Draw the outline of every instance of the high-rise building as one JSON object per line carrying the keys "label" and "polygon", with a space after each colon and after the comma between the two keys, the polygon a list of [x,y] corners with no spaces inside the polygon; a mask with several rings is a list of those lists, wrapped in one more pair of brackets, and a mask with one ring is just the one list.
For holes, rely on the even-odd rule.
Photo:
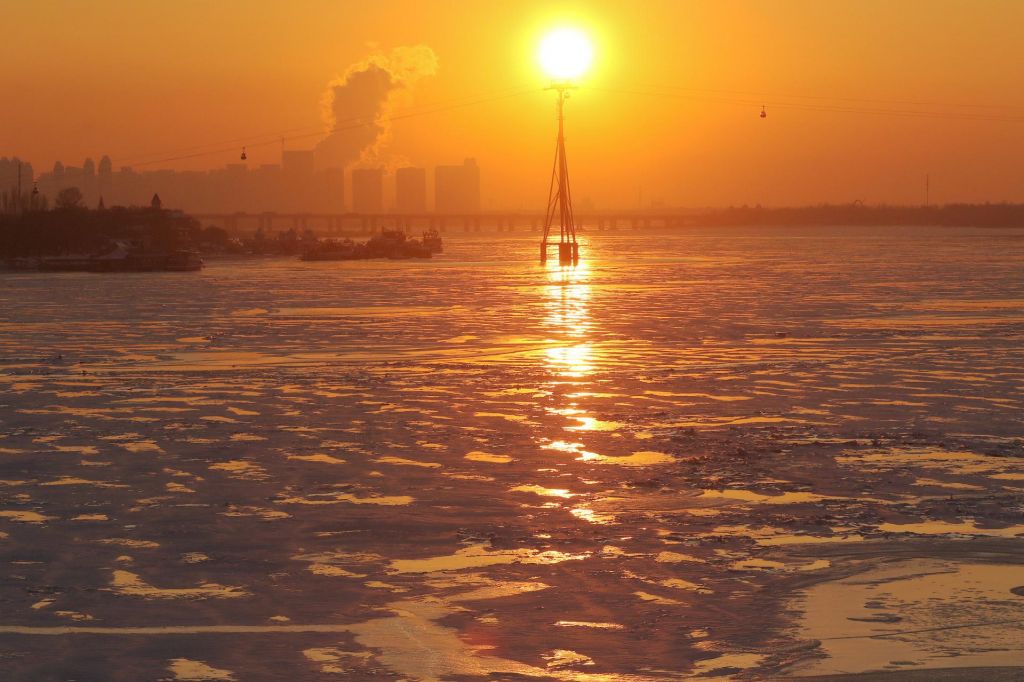
{"label": "high-rise building", "polygon": [[312,176],[314,172],[314,154],[313,150],[286,150],[282,152],[282,171],[286,177],[291,177],[300,178],[308,181]]}
{"label": "high-rise building", "polygon": [[352,208],[355,213],[380,213],[383,209],[383,168],[362,168],[352,170]]}
{"label": "high-rise building", "polygon": [[[33,183],[35,177],[32,165],[17,158],[0,157],[0,212],[19,212],[29,205]],[[20,188],[21,194],[17,194]]]}
{"label": "high-rise building", "polygon": [[281,166],[277,164],[262,164],[249,172],[250,183],[248,188],[249,205],[253,211],[281,211],[285,205],[283,198],[284,192]]}
{"label": "high-rise building", "polygon": [[[255,164],[235,161],[219,168],[201,171],[163,169],[134,171],[129,166],[115,170],[109,156],[103,156],[97,164],[87,159],[82,167],[66,166],[57,161],[52,169],[36,177],[27,163],[22,163],[23,193],[29,194],[36,180],[40,194],[52,204],[61,189],[76,187],[82,192],[85,205],[96,206],[102,196],[105,206],[147,206],[153,194],[158,193],[165,205],[196,213],[277,212],[284,214],[339,214],[345,211],[346,171],[339,167],[315,168],[312,150],[284,152],[281,164]],[[363,211],[381,212],[384,207],[382,170],[370,170],[365,181],[355,180],[356,186],[360,185],[361,207]],[[13,201],[17,183],[17,160],[0,159],[0,211],[5,191]],[[7,185],[16,187],[13,193]]]}
{"label": "high-rise building", "polygon": [[335,167],[317,171],[315,175],[316,201],[315,206],[316,210],[332,213],[341,213],[345,211],[344,194],[344,169]]}
{"label": "high-rise building", "polygon": [[396,202],[397,211],[401,213],[423,213],[426,209],[426,170],[422,168],[404,167],[397,169],[395,176]]}
{"label": "high-rise building", "polygon": [[101,159],[98,166],[98,191],[100,198],[105,198],[105,203],[110,204],[114,201],[112,179],[112,162],[108,155],[104,155]]}
{"label": "high-rise building", "polygon": [[282,152],[281,177],[283,194],[281,203],[286,210],[303,211],[311,210],[311,201],[313,196],[314,156],[314,150],[287,150]]}
{"label": "high-rise building", "polygon": [[461,166],[437,166],[435,173],[435,211],[439,213],[474,213],[480,211],[480,181],[479,168],[476,163],[475,159],[467,159]]}

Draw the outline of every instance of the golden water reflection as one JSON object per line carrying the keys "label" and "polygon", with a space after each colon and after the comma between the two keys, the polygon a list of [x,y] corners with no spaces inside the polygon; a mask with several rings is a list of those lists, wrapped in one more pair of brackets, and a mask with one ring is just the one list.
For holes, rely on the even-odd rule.
{"label": "golden water reflection", "polygon": [[571,378],[583,378],[593,372],[594,368],[592,360],[592,348],[588,343],[574,346],[549,348],[546,352],[548,364],[558,375]]}
{"label": "golden water reflection", "polygon": [[590,271],[584,262],[573,268],[548,266],[546,273],[547,283],[544,288],[547,315],[544,319],[544,326],[551,327],[561,334],[571,337],[586,337],[591,330],[592,324],[589,309],[589,304],[592,294],[592,288],[590,284]]}
{"label": "golden water reflection", "polygon": [[595,326],[590,310],[590,303],[593,292],[590,282],[591,273],[587,264],[582,262],[573,268],[549,264],[545,270],[546,283],[542,286],[544,313],[542,324],[552,336],[552,340],[563,342],[562,345],[553,346],[546,351],[546,364],[556,375],[578,379],[587,377],[594,369],[592,340]]}
{"label": "golden water reflection", "polygon": [[[592,316],[590,307],[593,290],[591,283],[592,272],[585,261],[576,266],[568,268],[551,264],[546,269],[547,282],[542,289],[545,314],[543,324],[554,340],[562,342],[547,349],[544,360],[547,367],[560,383],[572,383],[573,391],[562,396],[562,402],[550,406],[547,411],[566,420],[563,430],[574,432],[587,432],[617,429],[621,424],[603,421],[587,409],[584,399],[603,395],[586,390],[596,365],[594,343],[597,326]],[[600,454],[586,450],[583,443],[540,437],[542,448],[571,455],[578,461],[600,461],[606,458]],[[615,521],[614,514],[594,510],[582,497],[568,510],[576,519],[593,524],[609,524]],[[513,490],[525,490],[529,486],[521,486]]]}

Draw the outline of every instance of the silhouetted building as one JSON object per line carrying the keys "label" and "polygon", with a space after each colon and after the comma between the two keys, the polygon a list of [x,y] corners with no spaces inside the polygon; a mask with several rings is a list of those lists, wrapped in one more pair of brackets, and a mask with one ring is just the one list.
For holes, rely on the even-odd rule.
{"label": "silhouetted building", "polygon": [[[137,171],[125,166],[115,170],[109,156],[102,156],[98,164],[87,159],[81,168],[65,167],[59,160],[51,170],[37,177],[40,195],[53,202],[61,190],[76,186],[81,191],[84,205],[96,207],[101,197],[106,206],[148,206],[153,195],[158,192],[165,205],[178,207],[192,213],[343,213],[345,209],[345,171],[338,167],[317,169],[313,150],[283,151],[281,164],[264,164],[254,167],[248,163],[235,161],[223,167],[205,171],[180,171],[165,169]],[[9,206],[13,206],[17,174],[15,162],[0,160],[0,194],[7,188]],[[30,166],[25,162],[22,172],[24,193],[31,192],[34,178]],[[369,205],[377,212],[383,209],[383,201],[370,199]],[[0,210],[4,202],[0,195]]]}
{"label": "silhouetted building", "polygon": [[313,150],[288,150],[282,152],[282,162],[281,166],[285,177],[292,178],[299,178],[305,180],[311,179],[314,172],[314,154]]}
{"label": "silhouetted building", "polygon": [[479,169],[474,159],[466,159],[462,166],[437,166],[435,173],[435,211],[439,213],[471,213],[480,211],[480,182]]}
{"label": "silhouetted building", "polygon": [[0,213],[19,213],[32,205],[32,198],[31,191],[33,187],[34,171],[30,163],[22,161],[17,157],[12,158],[2,157],[0,161]]}
{"label": "silhouetted building", "polygon": [[248,173],[246,188],[238,198],[253,210],[258,212],[283,210],[284,206],[282,199],[283,192],[282,169],[280,164],[263,164]]}
{"label": "silhouetted building", "polygon": [[383,211],[383,169],[379,168],[367,169],[356,169],[352,171],[352,210],[357,213],[378,213]]}
{"label": "silhouetted building", "polygon": [[110,157],[104,154],[99,163],[97,177],[98,192],[101,199],[105,196],[108,202],[113,198],[112,172],[112,163]]}
{"label": "silhouetted building", "polygon": [[423,213],[426,209],[426,170],[422,168],[405,167],[397,169],[395,174],[396,204],[397,211],[403,213]]}
{"label": "silhouetted building", "polygon": [[292,211],[310,210],[313,193],[312,185],[315,163],[313,150],[290,150],[282,152],[282,207]]}
{"label": "silhouetted building", "polygon": [[345,211],[344,192],[344,168],[328,168],[316,172],[314,179],[314,208],[318,211],[333,213],[341,213]]}

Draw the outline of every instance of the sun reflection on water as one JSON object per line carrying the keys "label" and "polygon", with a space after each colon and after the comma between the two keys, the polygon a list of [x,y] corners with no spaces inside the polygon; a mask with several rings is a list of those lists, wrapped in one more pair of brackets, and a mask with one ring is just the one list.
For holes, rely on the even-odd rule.
{"label": "sun reflection on water", "polygon": [[[558,379],[556,383],[570,384],[575,387],[570,394],[562,396],[565,402],[549,407],[548,413],[566,418],[570,423],[562,428],[577,431],[598,430],[604,423],[590,413],[584,402],[586,398],[598,395],[578,388],[587,386],[596,364],[593,341],[596,326],[591,316],[590,305],[593,291],[590,283],[591,271],[583,261],[578,266],[570,268],[549,264],[546,270],[547,282],[542,289],[546,314],[541,322],[553,340],[560,343],[547,349],[545,356],[546,365]],[[601,459],[602,455],[587,451],[582,442],[569,442],[541,437],[541,447],[571,455],[578,461],[589,462]],[[613,523],[616,519],[613,514],[596,511],[580,497],[568,511],[578,520],[591,524],[601,525]]]}
{"label": "sun reflection on water", "polygon": [[571,378],[583,378],[592,373],[594,367],[592,359],[592,348],[588,343],[575,346],[549,348],[546,352],[548,363],[558,375]]}
{"label": "sun reflection on water", "polygon": [[558,375],[573,378],[581,378],[593,372],[593,349],[589,339],[593,336],[594,326],[589,307],[592,291],[589,268],[585,262],[570,268],[549,264],[546,270],[547,283],[543,287],[545,314],[542,324],[554,335],[556,340],[565,340],[567,344],[549,348],[546,353],[547,363]]}

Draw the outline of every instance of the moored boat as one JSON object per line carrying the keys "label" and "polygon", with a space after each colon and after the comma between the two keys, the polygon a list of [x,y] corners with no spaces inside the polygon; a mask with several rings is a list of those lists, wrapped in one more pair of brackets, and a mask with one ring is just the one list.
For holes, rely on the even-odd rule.
{"label": "moored boat", "polygon": [[39,258],[38,269],[44,271],[67,272],[143,272],[166,271],[198,271],[205,265],[197,252],[186,250],[162,251],[144,251],[125,241],[116,241],[110,249],[100,253],[88,255],[70,255]]}
{"label": "moored boat", "polygon": [[435,229],[431,228],[423,232],[421,242],[432,253],[442,253],[443,249],[443,243],[439,232]]}
{"label": "moored boat", "polygon": [[319,242],[300,256],[301,260],[310,261],[357,260],[385,258],[395,260],[418,258],[430,258],[441,250],[440,238],[435,231],[436,242],[428,242],[426,232],[422,241],[407,236],[402,230],[387,230],[365,242],[358,243],[349,239],[341,240],[327,240]]}

